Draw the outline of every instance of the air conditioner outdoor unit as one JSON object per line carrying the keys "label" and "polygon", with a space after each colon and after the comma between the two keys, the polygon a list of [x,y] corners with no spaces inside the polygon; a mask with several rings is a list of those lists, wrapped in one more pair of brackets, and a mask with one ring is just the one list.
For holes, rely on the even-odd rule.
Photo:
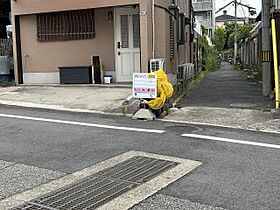
{"label": "air conditioner outdoor unit", "polygon": [[177,79],[180,80],[188,80],[194,77],[195,72],[194,71],[194,64],[190,63],[186,63],[186,64],[179,65],[177,75]]}
{"label": "air conditioner outdoor unit", "polygon": [[159,58],[161,59],[151,59],[150,62],[150,72],[153,72],[161,69],[165,70],[165,59]]}

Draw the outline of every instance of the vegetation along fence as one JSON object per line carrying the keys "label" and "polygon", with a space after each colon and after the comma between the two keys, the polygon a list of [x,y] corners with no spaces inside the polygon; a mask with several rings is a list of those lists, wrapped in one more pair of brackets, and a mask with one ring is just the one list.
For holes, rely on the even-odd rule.
{"label": "vegetation along fence", "polygon": [[0,56],[12,56],[13,51],[12,48],[12,40],[10,39],[0,39]]}

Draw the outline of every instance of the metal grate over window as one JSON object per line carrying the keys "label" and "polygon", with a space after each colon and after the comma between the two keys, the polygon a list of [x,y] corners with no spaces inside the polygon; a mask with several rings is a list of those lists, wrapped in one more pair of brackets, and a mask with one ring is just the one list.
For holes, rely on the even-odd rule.
{"label": "metal grate over window", "polygon": [[174,26],[173,17],[171,16],[169,17],[170,33],[170,39],[169,37],[170,45],[170,57],[171,61],[173,61],[175,57],[175,51],[174,53],[175,47],[175,43]]}
{"label": "metal grate over window", "polygon": [[37,37],[38,41],[60,41],[73,40],[86,39],[90,39],[95,37],[95,18],[94,9],[89,10],[67,11],[63,12],[47,13],[37,15]]}

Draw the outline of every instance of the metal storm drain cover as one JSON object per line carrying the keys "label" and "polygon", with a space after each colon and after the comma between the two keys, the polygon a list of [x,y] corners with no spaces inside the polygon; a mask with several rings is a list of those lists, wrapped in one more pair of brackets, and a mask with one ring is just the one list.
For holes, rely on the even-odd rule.
{"label": "metal storm drain cover", "polygon": [[135,156],[114,166],[96,173],[70,185],[64,187],[51,193],[27,202],[19,207],[13,208],[19,210],[35,210],[39,209],[44,210],[64,210],[73,209],[78,210],[95,209],[111,201],[121,195],[149,181],[163,173],[179,165],[179,163],[171,161],[148,157],[139,156]]}

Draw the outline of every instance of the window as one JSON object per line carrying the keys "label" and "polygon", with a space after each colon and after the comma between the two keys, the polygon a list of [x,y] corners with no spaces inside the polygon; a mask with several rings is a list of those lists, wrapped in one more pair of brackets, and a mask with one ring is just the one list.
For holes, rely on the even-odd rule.
{"label": "window", "polygon": [[185,25],[186,27],[185,15],[182,13],[180,13],[179,16],[179,21],[177,35],[178,33],[178,44],[180,45],[184,45],[185,43]]}
{"label": "window", "polygon": [[86,39],[90,39],[95,37],[95,21],[94,10],[86,10],[72,11],[49,13],[41,14],[37,15],[37,37],[38,41],[60,41],[71,40]]}
{"label": "window", "polygon": [[122,48],[129,48],[129,19],[128,15],[121,15],[121,41],[122,45],[121,43]]}

